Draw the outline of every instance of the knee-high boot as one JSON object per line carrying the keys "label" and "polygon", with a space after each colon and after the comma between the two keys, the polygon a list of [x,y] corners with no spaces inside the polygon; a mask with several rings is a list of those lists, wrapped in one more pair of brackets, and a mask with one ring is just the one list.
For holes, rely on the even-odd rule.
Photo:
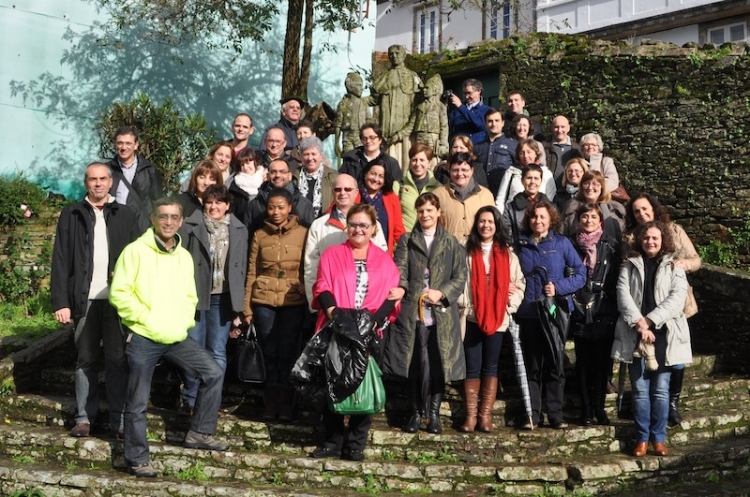
{"label": "knee-high boot", "polygon": [[464,379],[464,389],[465,409],[466,415],[464,423],[460,428],[460,431],[465,433],[474,431],[477,423],[478,407],[478,397],[481,383],[481,379],[477,378],[478,379]]}
{"label": "knee-high boot", "polygon": [[421,387],[418,375],[413,371],[409,379],[409,391],[408,395],[409,399],[409,406],[411,414],[407,422],[402,429],[404,432],[411,433],[416,433],[420,428],[422,419],[421,396]]}
{"label": "knee-high boot", "polygon": [[427,427],[426,431],[431,434],[438,434],[442,433],[442,429],[441,425],[439,412],[443,397],[443,391],[440,391],[431,395]]}
{"label": "knee-high boot", "polygon": [[495,376],[484,376],[481,380],[481,389],[480,393],[481,401],[479,408],[478,425],[477,430],[483,432],[488,433],[493,430],[492,415],[498,387],[498,378]]}
{"label": "knee-high boot", "polygon": [[672,369],[670,377],[669,396],[669,402],[668,423],[670,427],[676,426],[680,424],[682,420],[681,414],[679,412],[679,402],[683,385],[684,373],[684,368],[682,369]]}

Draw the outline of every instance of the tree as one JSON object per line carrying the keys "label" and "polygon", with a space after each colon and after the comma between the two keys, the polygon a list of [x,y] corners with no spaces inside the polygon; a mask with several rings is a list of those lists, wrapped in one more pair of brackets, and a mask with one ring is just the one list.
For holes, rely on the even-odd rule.
{"label": "tree", "polygon": [[[144,35],[173,46],[188,40],[201,39],[210,47],[230,47],[241,55],[244,40],[259,41],[270,32],[275,18],[279,13],[278,3],[271,0],[131,0],[127,2],[120,0],[89,0],[108,13],[119,28],[141,24],[144,28]],[[314,31],[316,27],[331,32],[341,29],[350,30],[360,26],[362,22],[359,16],[360,0],[288,0],[282,74],[282,98],[297,96],[306,98],[310,72]]]}

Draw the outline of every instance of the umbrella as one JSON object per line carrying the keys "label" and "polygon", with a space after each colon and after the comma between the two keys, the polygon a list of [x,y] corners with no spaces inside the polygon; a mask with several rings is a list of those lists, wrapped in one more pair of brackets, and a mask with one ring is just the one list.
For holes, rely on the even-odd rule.
{"label": "umbrella", "polygon": [[428,327],[424,324],[424,298],[426,293],[419,298],[418,305],[418,313],[419,317],[416,324],[416,334],[419,346],[420,360],[420,377],[422,409],[425,416],[429,415],[430,401],[430,364],[428,347],[429,331]]}
{"label": "umbrella", "polygon": [[523,401],[532,431],[534,427],[533,418],[533,413],[528,382],[520,339],[519,326],[510,315],[510,323],[508,329],[512,339],[514,354],[514,359],[518,383],[521,389]]}
{"label": "umbrella", "polygon": [[618,408],[618,417],[622,419],[622,404],[624,395],[625,385],[625,379],[627,372],[627,367],[626,363],[621,361],[619,365],[618,382],[617,402]]}
{"label": "umbrella", "polygon": [[[562,376],[564,365],[564,345],[569,318],[568,312],[564,305],[558,305],[558,300],[553,296],[550,297],[542,295],[535,303],[547,344],[553,356],[558,373]],[[543,284],[549,283],[548,269],[543,266],[535,266],[531,275],[540,274]]]}

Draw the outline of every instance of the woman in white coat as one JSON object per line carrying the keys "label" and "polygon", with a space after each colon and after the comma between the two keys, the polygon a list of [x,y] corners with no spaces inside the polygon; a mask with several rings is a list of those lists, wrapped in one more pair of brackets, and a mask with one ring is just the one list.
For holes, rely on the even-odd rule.
{"label": "woman in white coat", "polygon": [[[684,268],[674,264],[674,245],[669,229],[658,220],[640,225],[635,233],[634,255],[628,259],[621,269],[617,286],[617,298],[620,317],[615,329],[615,338],[612,351],[613,358],[630,364],[629,370],[633,394],[634,417],[637,433],[637,442],[632,454],[639,458],[647,453],[649,440],[653,443],[653,453],[658,456],[666,456],[668,452],[666,445],[666,433],[669,403],[670,365],[690,363],[692,359],[689,328],[683,311],[688,287]],[[653,350],[657,364],[647,366],[646,357],[649,353],[649,349]]]}

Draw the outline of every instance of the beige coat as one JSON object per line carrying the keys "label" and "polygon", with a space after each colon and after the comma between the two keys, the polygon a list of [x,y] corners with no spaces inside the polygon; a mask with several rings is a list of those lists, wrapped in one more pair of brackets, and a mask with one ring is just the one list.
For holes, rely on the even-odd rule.
{"label": "beige coat", "polygon": [[[507,331],[510,321],[510,314],[515,313],[523,300],[526,284],[525,278],[521,269],[518,258],[511,249],[510,256],[510,275],[511,283],[515,285],[518,289],[509,297],[504,319],[497,331],[502,332]],[[459,299],[459,307],[462,311],[462,315],[472,322],[476,322],[471,287],[472,264],[471,257],[467,255],[468,276],[463,295]]]}
{"label": "beige coat", "polygon": [[451,188],[449,183],[438,188],[433,191],[440,201],[442,214],[447,232],[457,238],[460,243],[464,245],[470,233],[476,212],[483,206],[490,206],[494,205],[495,200],[491,192],[486,188],[476,184],[473,194],[463,201],[456,197],[454,190]]}

